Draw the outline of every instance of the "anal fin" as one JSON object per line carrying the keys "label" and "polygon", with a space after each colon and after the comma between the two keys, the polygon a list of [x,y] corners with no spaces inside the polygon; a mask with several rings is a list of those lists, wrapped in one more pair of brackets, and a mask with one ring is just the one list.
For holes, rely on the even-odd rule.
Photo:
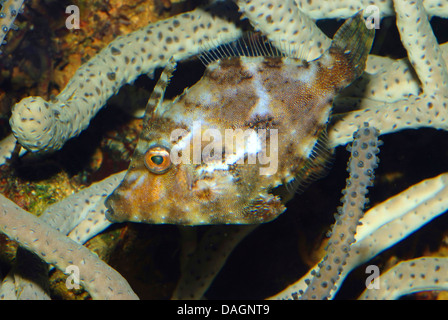
{"label": "anal fin", "polygon": [[[329,171],[333,154],[332,149],[329,147],[326,129],[323,129],[320,133],[318,138],[307,160],[297,174],[295,179],[283,186],[274,191],[274,194],[279,194],[285,202],[289,201],[296,193],[301,193],[313,182],[325,176]],[[280,190],[282,188],[285,190]]]}

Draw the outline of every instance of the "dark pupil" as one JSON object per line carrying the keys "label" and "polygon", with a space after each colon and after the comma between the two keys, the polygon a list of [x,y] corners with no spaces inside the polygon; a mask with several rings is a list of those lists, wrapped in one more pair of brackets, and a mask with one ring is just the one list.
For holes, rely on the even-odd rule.
{"label": "dark pupil", "polygon": [[157,165],[161,165],[162,164],[164,160],[162,156],[156,155],[157,156],[152,156],[151,159],[152,162]]}

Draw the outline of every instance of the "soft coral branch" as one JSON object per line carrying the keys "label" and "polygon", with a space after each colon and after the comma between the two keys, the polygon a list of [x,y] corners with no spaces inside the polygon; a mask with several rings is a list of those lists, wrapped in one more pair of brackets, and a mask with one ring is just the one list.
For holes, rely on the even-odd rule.
{"label": "soft coral branch", "polygon": [[[2,45],[9,30],[18,28],[13,24],[23,4],[24,0],[3,0],[5,1],[0,1],[2,6],[0,13],[0,46]],[[0,52],[1,54],[1,49]]]}

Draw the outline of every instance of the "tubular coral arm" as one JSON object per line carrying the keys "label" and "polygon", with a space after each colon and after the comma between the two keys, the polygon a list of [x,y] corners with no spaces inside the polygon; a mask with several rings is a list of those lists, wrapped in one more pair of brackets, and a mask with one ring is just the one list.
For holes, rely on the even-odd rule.
{"label": "tubular coral arm", "polygon": [[124,84],[133,82],[139,75],[149,73],[158,67],[163,66],[172,55],[177,60],[196,54],[204,42],[210,40],[208,34],[212,28],[214,34],[219,34],[219,40],[224,41],[236,38],[241,34],[239,29],[234,24],[203,9],[198,9],[150,25],[130,34],[117,38],[88,62],[79,68],[73,77],[61,93],[56,97],[54,101],[48,102],[40,97],[29,97],[22,100],[13,107],[10,123],[13,133],[22,146],[31,151],[50,151],[60,149],[67,140],[76,136],[89,125],[91,118],[105,105],[106,101],[120,89]]}
{"label": "tubular coral arm", "polygon": [[101,260],[93,253],[88,249],[68,238],[61,233],[53,229],[48,225],[33,215],[27,212],[2,195],[0,195],[0,231],[5,234],[10,238],[16,241],[22,246],[35,253],[43,260],[58,267],[61,271],[65,272],[66,268],[71,265],[75,265],[79,268],[80,280],[94,299],[137,299],[137,297],[130,287],[126,280],[117,272]]}
{"label": "tubular coral arm", "polygon": [[[14,21],[18,14],[23,4],[24,0],[6,0],[1,4],[2,6],[0,13],[0,47],[4,41],[9,30],[17,28],[14,24]],[[0,52],[1,54],[1,49]]]}

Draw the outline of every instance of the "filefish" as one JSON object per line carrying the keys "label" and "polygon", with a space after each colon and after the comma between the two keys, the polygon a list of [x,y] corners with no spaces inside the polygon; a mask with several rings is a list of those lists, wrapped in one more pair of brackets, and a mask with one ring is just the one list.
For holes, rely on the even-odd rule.
{"label": "filefish", "polygon": [[285,202],[293,190],[319,176],[332,153],[326,143],[326,129],[335,96],[362,74],[374,37],[374,30],[367,29],[363,16],[359,13],[343,24],[335,34],[330,48],[318,59],[309,62],[280,51],[263,37],[250,36],[202,54],[201,59],[207,66],[201,79],[172,101],[163,102],[165,90],[175,69],[175,62],[171,59],[161,76],[147,104],[142,131],[124,180],[106,200],[106,217],[113,222],[131,221],[158,224],[198,225],[211,224],[253,224],[271,221],[285,211]]}

